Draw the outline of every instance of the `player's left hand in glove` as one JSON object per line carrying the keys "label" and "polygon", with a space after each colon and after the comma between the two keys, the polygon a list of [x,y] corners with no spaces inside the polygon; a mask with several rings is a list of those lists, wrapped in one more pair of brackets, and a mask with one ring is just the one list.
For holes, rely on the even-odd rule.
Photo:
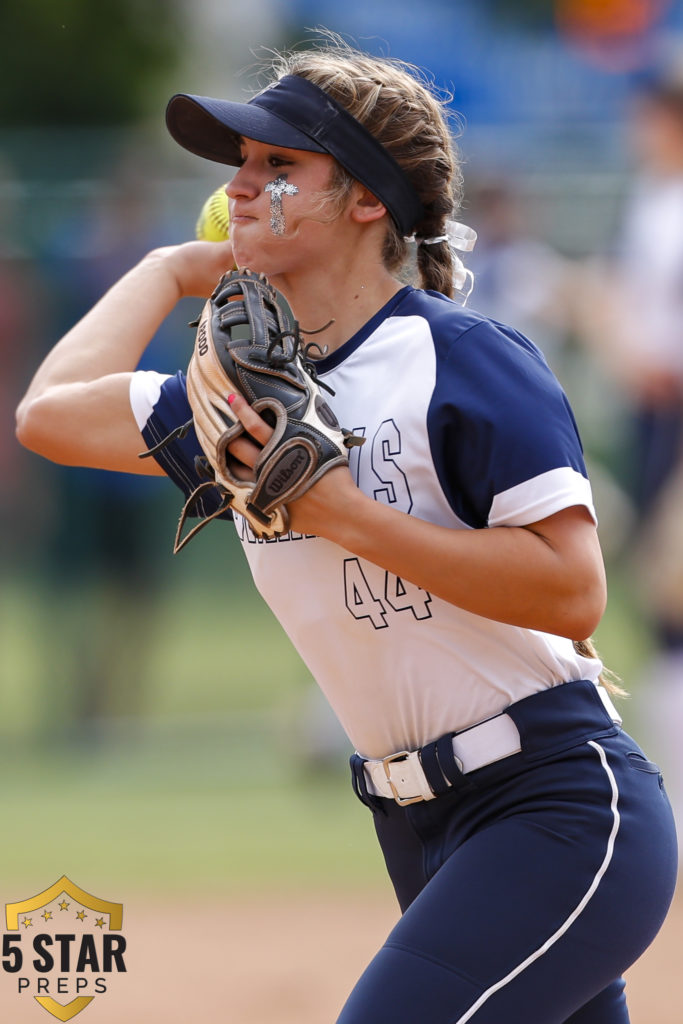
{"label": "player's left hand in glove", "polygon": [[[194,350],[187,372],[187,391],[198,441],[205,455],[195,460],[206,479],[188,498],[179,522],[174,551],[179,551],[204,524],[230,508],[246,518],[257,537],[274,537],[288,530],[287,504],[304,494],[322,475],[336,466],[348,464],[348,449],[365,441],[341,427],[321,392],[312,361],[307,357],[309,346],[302,346],[299,325],[291,316],[284,299],[261,274],[237,270],[223,276],[199,318]],[[246,431],[228,403],[229,394],[240,394],[273,429],[272,435],[260,451],[250,480],[245,480],[231,457],[229,445]],[[217,488],[222,499],[218,508],[181,539],[185,518],[194,513],[199,499],[211,488]]]}

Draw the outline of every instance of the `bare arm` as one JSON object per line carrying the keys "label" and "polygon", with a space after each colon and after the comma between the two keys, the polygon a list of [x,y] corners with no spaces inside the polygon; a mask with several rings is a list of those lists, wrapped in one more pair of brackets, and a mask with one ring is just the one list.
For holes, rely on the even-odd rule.
{"label": "bare arm", "polygon": [[524,527],[503,527],[466,531],[436,526],[392,509],[363,496],[362,502],[355,498],[353,515],[340,516],[325,533],[349,550],[382,566],[391,572],[470,612],[514,625],[562,635],[578,640],[591,636],[603,613],[606,597],[604,569],[595,526],[585,506],[569,507],[543,520]]}
{"label": "bare arm", "polygon": [[[463,609],[494,620],[581,640],[591,635],[603,614],[606,598],[604,568],[596,528],[586,507],[576,505],[525,527],[499,527],[476,530],[456,530],[426,522],[371,499],[357,488],[346,468],[338,468],[327,473],[289,508],[292,529],[326,538],[398,576]],[[239,395],[232,405],[252,437],[264,444],[271,430]],[[257,450],[244,436],[231,445],[231,452],[246,466],[252,466]]]}
{"label": "bare arm", "polygon": [[153,251],[117,282],[89,312],[58,343],[42,362],[17,410],[17,437],[24,446],[56,462],[139,473],[162,474],[155,461],[137,459],[143,443],[130,407],[129,388],[131,375],[158,327],[184,295],[208,296],[222,273],[233,264],[230,243],[192,242]]}

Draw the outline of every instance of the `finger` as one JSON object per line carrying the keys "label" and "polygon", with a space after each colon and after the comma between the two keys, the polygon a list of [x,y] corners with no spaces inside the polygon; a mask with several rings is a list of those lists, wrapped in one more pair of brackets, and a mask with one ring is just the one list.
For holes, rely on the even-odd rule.
{"label": "finger", "polygon": [[255,464],[259,454],[262,449],[251,441],[242,435],[233,441],[228,446],[228,450],[231,456],[245,466],[253,468]]}
{"label": "finger", "polygon": [[265,445],[272,435],[273,430],[258,413],[254,411],[247,401],[241,395],[232,394],[227,397],[231,408],[243,424],[247,433],[259,444]]}
{"label": "finger", "polygon": [[229,461],[229,470],[236,479],[246,483],[250,483],[254,484],[255,482],[252,470],[241,462],[231,458]]}

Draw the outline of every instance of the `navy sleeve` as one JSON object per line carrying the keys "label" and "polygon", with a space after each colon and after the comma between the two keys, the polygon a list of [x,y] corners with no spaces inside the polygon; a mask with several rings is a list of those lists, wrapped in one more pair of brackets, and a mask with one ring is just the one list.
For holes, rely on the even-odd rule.
{"label": "navy sleeve", "polygon": [[535,521],[571,504],[586,504],[593,512],[579,432],[568,400],[539,350],[524,336],[507,327],[477,316],[468,328],[454,336],[445,327],[439,336],[437,325],[432,326],[437,358],[436,383],[427,418],[432,454],[442,488],[454,511],[464,523],[476,528],[507,523],[519,525]]}
{"label": "navy sleeve", "polygon": [[[168,378],[163,383],[159,397],[141,432],[148,449],[152,449],[183,424],[189,424],[188,433],[181,439],[176,438],[154,453],[153,457],[169,477],[181,490],[187,498],[206,478],[200,475],[196,468],[195,459],[203,454],[192,423],[192,412],[187,396],[185,375],[180,370],[176,375]],[[221,504],[221,495],[217,489],[207,489],[189,515],[207,517]],[[217,518],[232,519],[232,514],[228,511]]]}

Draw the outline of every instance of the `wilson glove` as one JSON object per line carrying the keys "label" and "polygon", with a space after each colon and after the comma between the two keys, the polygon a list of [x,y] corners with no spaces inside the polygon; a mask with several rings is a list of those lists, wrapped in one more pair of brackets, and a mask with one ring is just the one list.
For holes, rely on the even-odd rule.
{"label": "wilson glove", "polygon": [[[206,479],[188,498],[180,518],[174,550],[179,551],[204,524],[230,508],[246,518],[257,537],[272,537],[288,531],[287,505],[306,492],[327,470],[348,463],[348,449],[365,441],[341,427],[320,389],[331,390],[316,379],[315,365],[309,357],[311,345],[302,345],[299,324],[294,320],[283,296],[262,276],[245,269],[224,274],[198,320],[194,351],[187,372],[187,391],[197,438],[205,456],[196,459],[197,468]],[[231,393],[241,394],[273,429],[272,435],[260,452],[250,481],[242,480],[235,472],[235,463],[229,451],[230,443],[246,431],[226,400]],[[218,489],[221,499],[219,507],[181,539],[185,519],[195,511],[198,499],[210,488]]]}

